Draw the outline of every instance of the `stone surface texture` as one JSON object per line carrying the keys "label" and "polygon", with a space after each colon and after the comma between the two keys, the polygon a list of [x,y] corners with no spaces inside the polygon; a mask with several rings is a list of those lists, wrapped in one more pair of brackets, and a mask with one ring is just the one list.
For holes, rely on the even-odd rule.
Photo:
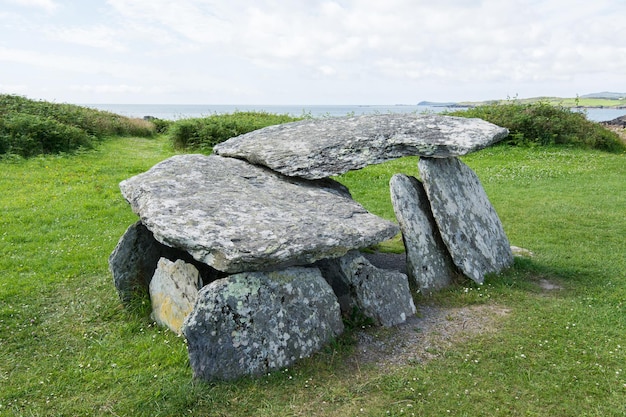
{"label": "stone surface texture", "polygon": [[498,215],[489,200],[476,174],[466,165],[457,158],[436,159],[432,158],[420,158],[418,165],[420,174],[431,205],[432,212],[441,234],[442,239],[446,245],[454,262],[462,272],[477,283],[483,283],[486,274],[499,272],[513,263],[513,257],[509,243]]}
{"label": "stone surface texture", "polygon": [[165,258],[160,258],[149,286],[149,291],[152,309],[152,318],[158,324],[168,328],[177,334],[181,334],[181,328],[185,319],[193,310],[202,282],[199,272],[193,265],[180,260],[173,262]]}
{"label": "stone surface texture", "polygon": [[390,180],[390,190],[393,207],[400,226],[406,251],[407,265],[407,273],[410,279],[419,291],[426,294],[442,289],[451,283],[456,273],[456,269],[447,248],[442,240],[436,223],[433,217],[428,199],[422,183],[414,177],[396,173]]}
{"label": "stone surface texture", "polygon": [[236,274],[213,282],[201,290],[194,310],[183,325],[183,333],[187,339],[190,362],[195,377],[209,381],[216,380],[231,380],[246,375],[262,375],[272,370],[288,366],[301,358],[309,356],[342,332],[343,328],[339,306],[331,288],[316,268],[294,267],[279,271],[264,273],[260,272]]}
{"label": "stone surface texture", "polygon": [[414,155],[443,158],[463,155],[481,149],[501,140],[508,135],[508,130],[479,119],[472,119],[438,115],[392,114],[380,114],[348,117],[311,119],[263,128],[231,139],[216,146],[213,151],[219,155],[244,159],[252,163],[266,166],[285,175],[314,179],[324,178],[404,156]]}
{"label": "stone surface texture", "polygon": [[173,261],[180,259],[195,266],[198,270],[204,283],[210,282],[222,276],[214,269],[207,265],[196,260],[188,253],[182,250],[166,246],[157,241],[149,230],[141,222],[131,225],[120,239],[116,247],[109,258],[109,268],[113,277],[114,284],[123,303],[128,304],[134,294],[144,294],[148,291],[150,282],[156,269],[159,259],[163,257]]}
{"label": "stone surface texture", "polygon": [[169,246],[183,249],[199,261],[223,272],[265,271],[312,263],[319,259],[342,256],[351,249],[367,247],[392,237],[399,232],[397,226],[370,213],[352,199],[346,188],[333,180],[311,181],[287,177],[237,159],[199,155],[178,155],[157,164],[147,172],[123,181],[120,185],[122,193],[141,220],[159,242]]}
{"label": "stone surface texture", "polygon": [[351,251],[342,258],[322,260],[316,264],[320,269],[325,279],[329,282],[338,298],[343,311],[349,315],[352,311],[353,307],[357,307],[359,311],[367,317],[373,319],[376,324],[388,327],[403,323],[409,317],[415,314],[416,310],[411,294],[407,276],[399,271],[381,269],[374,266],[362,255],[357,251]]}
{"label": "stone surface texture", "polygon": [[156,268],[158,261],[161,256],[161,250],[160,245],[153,237],[150,231],[141,224],[141,222],[137,222],[131,225],[119,240],[114,250],[109,257],[109,269],[113,277],[114,284],[122,301],[125,303],[129,302],[134,293],[147,289]]}

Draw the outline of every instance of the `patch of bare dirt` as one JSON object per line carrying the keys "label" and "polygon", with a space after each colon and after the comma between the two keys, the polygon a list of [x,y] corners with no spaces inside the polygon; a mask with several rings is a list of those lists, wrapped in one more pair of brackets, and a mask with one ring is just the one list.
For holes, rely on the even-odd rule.
{"label": "patch of bare dirt", "polygon": [[561,286],[555,283],[545,279],[540,279],[538,283],[539,287],[544,291],[555,291],[562,290],[565,289]]}
{"label": "patch of bare dirt", "polygon": [[[384,369],[415,363],[423,363],[441,356],[455,345],[461,343],[478,334],[497,331],[503,320],[510,312],[508,308],[496,305],[475,305],[457,308],[449,308],[433,305],[418,305],[418,315],[409,318],[401,325],[388,328],[375,327],[358,331],[356,351],[352,358],[356,366],[371,365]],[[377,254],[365,254],[371,263],[380,268],[398,270],[406,274],[406,260],[404,254],[375,253]],[[543,295],[553,294],[565,289],[557,283],[541,278],[537,283]],[[524,248],[511,247],[517,256],[533,257],[532,252]]]}
{"label": "patch of bare dirt", "polygon": [[455,344],[460,343],[474,335],[483,333],[496,331],[502,318],[508,314],[509,310],[500,306],[488,305],[478,305],[459,308],[447,308],[435,306],[421,305],[419,309],[418,315],[410,318],[404,324],[391,328],[371,328],[359,332],[356,352],[353,358],[357,366],[364,365],[372,365],[382,368],[401,366],[412,363],[422,363],[439,357]]}

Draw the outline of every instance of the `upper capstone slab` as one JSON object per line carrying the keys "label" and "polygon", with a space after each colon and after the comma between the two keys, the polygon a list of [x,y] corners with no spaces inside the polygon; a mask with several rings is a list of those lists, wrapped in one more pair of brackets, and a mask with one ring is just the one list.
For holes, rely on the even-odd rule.
{"label": "upper capstone slab", "polygon": [[197,260],[227,273],[270,270],[296,265],[306,265],[321,259],[343,256],[348,250],[367,247],[393,237],[399,230],[396,225],[372,214],[351,198],[346,188],[331,179],[314,181],[286,177],[263,167],[256,166],[240,160],[212,155],[178,155],[157,164],[148,171],[119,183],[122,193],[144,225],[154,234],[154,238],[165,245],[186,250]]}
{"label": "upper capstone slab", "polygon": [[460,156],[481,149],[499,141],[508,135],[508,130],[483,120],[430,114],[425,115],[407,114],[378,114],[347,117],[311,119],[268,127],[235,137],[215,146],[214,151],[218,155],[243,159],[255,164],[266,166],[285,175],[314,179],[323,178],[409,155],[440,158]]}

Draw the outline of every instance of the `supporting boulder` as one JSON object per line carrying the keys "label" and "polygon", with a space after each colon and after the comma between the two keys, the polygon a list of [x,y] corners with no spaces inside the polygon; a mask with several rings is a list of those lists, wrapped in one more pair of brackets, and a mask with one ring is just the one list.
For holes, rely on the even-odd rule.
{"label": "supporting boulder", "polygon": [[129,227],[119,240],[109,259],[109,268],[113,278],[114,284],[123,303],[128,304],[134,296],[146,294],[160,258],[166,258],[172,261],[180,259],[193,265],[199,272],[203,283],[208,283],[220,277],[218,271],[205,264],[195,260],[191,255],[183,250],[164,245],[156,240],[151,232],[139,221]]}
{"label": "supporting boulder", "polygon": [[202,284],[198,270],[192,265],[180,260],[174,262],[162,257],[157,264],[157,268],[149,286],[149,290],[152,309],[152,318],[158,324],[168,328],[177,334],[181,334],[181,328],[185,319],[192,311]]}
{"label": "supporting boulder", "polygon": [[119,240],[114,250],[109,257],[109,268],[113,278],[114,284],[122,301],[126,303],[130,302],[134,294],[145,292],[148,287],[162,253],[162,245],[154,239],[151,232],[139,222],[137,222],[128,228]]}
{"label": "supporting boulder", "polygon": [[486,274],[499,272],[513,264],[513,257],[509,243],[498,215],[489,200],[476,174],[466,165],[457,158],[420,158],[418,166],[436,223],[454,262],[464,274],[479,284],[483,283]]}
{"label": "supporting boulder", "polygon": [[442,289],[450,284],[457,271],[445,245],[442,240],[436,223],[433,217],[428,199],[422,183],[414,177],[396,173],[390,180],[391,197],[395,214],[400,226],[405,247],[407,262],[407,273],[413,284],[423,293],[427,294]]}
{"label": "supporting boulder", "polygon": [[297,267],[268,273],[257,272],[236,274],[213,282],[201,290],[194,310],[184,323],[182,331],[187,340],[191,366],[195,377],[205,380],[232,380],[245,375],[260,375],[276,369],[288,366],[297,360],[311,355],[344,331],[339,306],[331,288],[316,268]]}
{"label": "supporting boulder", "polygon": [[340,258],[322,260],[316,264],[337,295],[343,311],[349,315],[354,307],[364,315],[374,320],[376,324],[388,327],[405,322],[407,318],[415,314],[416,310],[411,294],[407,276],[401,272],[376,268],[362,255],[357,251],[352,251]]}

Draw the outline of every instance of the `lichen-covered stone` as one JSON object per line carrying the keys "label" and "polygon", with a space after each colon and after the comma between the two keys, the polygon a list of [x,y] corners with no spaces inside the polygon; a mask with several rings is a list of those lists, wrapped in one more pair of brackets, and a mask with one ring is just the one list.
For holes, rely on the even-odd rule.
{"label": "lichen-covered stone", "polygon": [[205,380],[232,380],[245,375],[260,375],[272,370],[288,366],[299,359],[309,356],[344,331],[339,306],[331,288],[316,268],[295,267],[279,271],[264,273],[260,272],[236,274],[213,282],[201,290],[194,310],[183,325],[183,333],[187,340],[191,366],[195,377]]}
{"label": "lichen-covered stone", "polygon": [[367,247],[392,237],[398,232],[397,226],[370,213],[351,198],[346,188],[333,180],[315,181],[290,178],[238,159],[199,155],[179,155],[163,161],[146,172],[122,182],[119,187],[134,211],[158,241],[168,246],[183,249],[196,259],[218,270],[230,273],[279,269],[295,265],[306,265],[323,258],[343,256],[350,249]]}
{"label": "lichen-covered stone", "polygon": [[183,250],[166,246],[156,240],[151,232],[139,221],[129,227],[119,240],[114,250],[109,257],[109,268],[113,278],[114,284],[123,303],[128,304],[134,296],[147,294],[151,280],[157,267],[158,260],[163,257],[173,261],[180,259],[192,264],[199,272],[203,282],[208,283],[221,276],[216,270],[207,265],[195,260],[191,255]]}
{"label": "lichen-covered stone", "polygon": [[364,315],[374,320],[376,324],[388,327],[403,323],[409,317],[415,314],[416,310],[410,290],[407,276],[399,271],[380,269],[374,266],[362,255],[357,251],[351,251],[341,258],[323,260],[316,263],[326,279],[332,286],[344,312],[350,314],[354,306]]}
{"label": "lichen-covered stone", "polygon": [[420,291],[427,294],[445,287],[451,283],[456,271],[454,264],[442,239],[432,214],[428,199],[422,183],[414,177],[396,173],[390,180],[390,188],[393,207],[401,229],[405,247],[407,260],[407,274],[412,281]]}
{"label": "lichen-covered stone", "polygon": [[314,179],[324,178],[404,156],[413,155],[442,158],[463,155],[488,146],[508,136],[508,130],[482,120],[438,115],[394,114],[377,114],[347,117],[311,119],[263,128],[231,139],[216,146],[213,151],[220,155],[245,159],[252,163],[266,166],[285,175]]}
{"label": "lichen-covered stone", "polygon": [[193,309],[202,283],[199,272],[193,265],[180,260],[173,262],[164,257],[159,259],[155,273],[150,282],[149,289],[152,311],[152,317],[155,322],[170,329],[180,335],[183,322]]}
{"label": "lichen-covered stone", "polygon": [[446,245],[454,262],[462,272],[477,283],[483,283],[486,274],[499,272],[513,263],[513,257],[509,243],[498,215],[489,200],[476,174],[466,165],[457,158],[436,159],[432,158],[420,158],[418,165],[420,174],[431,205],[432,212],[441,234],[442,239]]}
{"label": "lichen-covered stone", "polygon": [[113,277],[114,284],[122,301],[127,304],[132,298],[133,294],[147,290],[161,254],[160,244],[153,238],[152,233],[139,222],[137,222],[128,228],[119,240],[114,250],[109,257],[109,269]]}

